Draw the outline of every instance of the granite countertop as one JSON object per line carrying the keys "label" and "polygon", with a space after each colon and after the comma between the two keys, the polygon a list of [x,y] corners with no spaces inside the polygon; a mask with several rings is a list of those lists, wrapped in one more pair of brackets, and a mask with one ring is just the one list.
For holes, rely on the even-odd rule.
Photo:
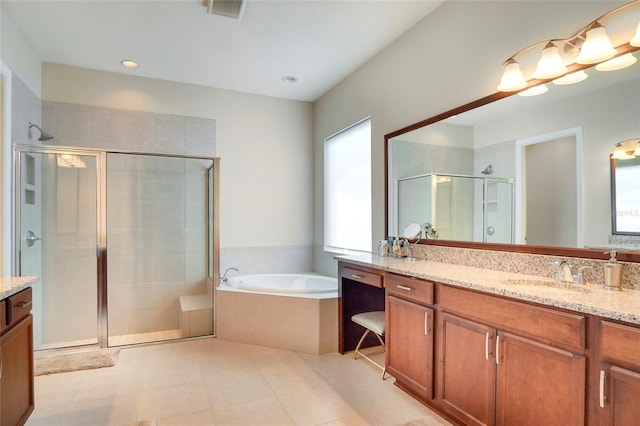
{"label": "granite countertop", "polygon": [[26,277],[6,277],[0,278],[0,300],[11,296],[28,287],[39,279],[35,276],[28,276]]}
{"label": "granite countertop", "polygon": [[[611,291],[602,289],[602,285],[588,283],[584,285],[558,282],[546,277],[499,271],[418,259],[414,261],[399,258],[378,256],[374,253],[354,256],[336,256],[337,260],[384,270],[390,272],[406,275],[460,287],[570,310],[640,325],[640,291],[636,290]],[[568,288],[557,288],[562,285]]]}

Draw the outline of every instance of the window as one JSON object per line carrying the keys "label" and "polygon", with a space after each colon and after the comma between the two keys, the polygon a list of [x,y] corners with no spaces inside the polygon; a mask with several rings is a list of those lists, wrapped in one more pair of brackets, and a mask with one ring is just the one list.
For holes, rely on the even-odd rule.
{"label": "window", "polygon": [[325,202],[324,219],[324,249],[330,251],[372,251],[371,232],[371,122],[368,118],[340,132],[325,139],[324,150],[324,198]]}

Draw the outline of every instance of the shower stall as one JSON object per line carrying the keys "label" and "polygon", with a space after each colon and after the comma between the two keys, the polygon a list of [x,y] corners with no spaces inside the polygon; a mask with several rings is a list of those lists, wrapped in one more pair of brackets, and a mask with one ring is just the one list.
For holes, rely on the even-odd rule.
{"label": "shower stall", "polygon": [[513,202],[514,197],[513,180],[509,178],[468,176],[462,175],[431,173],[397,179],[397,199],[398,235],[403,235],[403,228],[413,222],[433,224],[439,233],[439,238],[450,240],[513,243],[513,217],[514,213]]}
{"label": "shower stall", "polygon": [[41,279],[33,286],[34,348],[40,350],[85,346],[108,347],[214,334],[213,317],[214,278],[218,273],[218,158],[153,154],[33,145],[16,145],[14,150],[15,268],[20,276],[35,275]]}

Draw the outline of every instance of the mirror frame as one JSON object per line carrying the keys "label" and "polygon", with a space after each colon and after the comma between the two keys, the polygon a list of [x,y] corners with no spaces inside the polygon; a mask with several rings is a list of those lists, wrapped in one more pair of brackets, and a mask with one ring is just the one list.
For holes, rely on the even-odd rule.
{"label": "mirror frame", "polygon": [[626,232],[617,230],[617,216],[616,193],[616,159],[611,158],[610,163],[610,168],[611,200],[611,215],[612,225],[611,229],[612,235],[629,236],[640,236],[640,232]]}
{"label": "mirror frame", "polygon": [[[494,243],[469,242],[450,240],[431,240],[425,239],[416,243],[418,244],[498,251],[568,257],[609,260],[609,255],[605,254],[603,249],[594,249],[548,246]],[[384,234],[388,239],[389,235],[389,174],[388,147],[391,139],[403,134],[448,118],[516,94],[519,92],[497,92],[492,94],[418,122],[384,135],[384,200],[385,210],[384,214],[385,226]],[[628,251],[619,251],[616,258],[621,261],[640,263],[640,253]],[[618,56],[640,50],[640,47],[636,47],[626,43],[616,48]],[[595,65],[582,65],[575,63],[567,67],[569,73],[590,68]],[[537,85],[549,82],[554,79],[532,79],[522,91]]]}

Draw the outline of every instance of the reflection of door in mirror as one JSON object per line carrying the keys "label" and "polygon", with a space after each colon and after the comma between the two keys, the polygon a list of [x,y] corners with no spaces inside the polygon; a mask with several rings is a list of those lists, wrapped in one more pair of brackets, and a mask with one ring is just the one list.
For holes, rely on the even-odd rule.
{"label": "reflection of door in mirror", "polygon": [[523,229],[524,243],[532,245],[547,245],[569,247],[578,247],[577,199],[576,136],[571,136],[549,139],[542,142],[529,144],[524,147],[523,158],[524,173],[523,178],[524,187],[523,196]]}
{"label": "reflection of door in mirror", "polygon": [[638,189],[638,182],[640,179],[640,156],[628,159],[624,159],[612,160],[612,180],[613,234],[620,235],[640,235],[640,192]]}

